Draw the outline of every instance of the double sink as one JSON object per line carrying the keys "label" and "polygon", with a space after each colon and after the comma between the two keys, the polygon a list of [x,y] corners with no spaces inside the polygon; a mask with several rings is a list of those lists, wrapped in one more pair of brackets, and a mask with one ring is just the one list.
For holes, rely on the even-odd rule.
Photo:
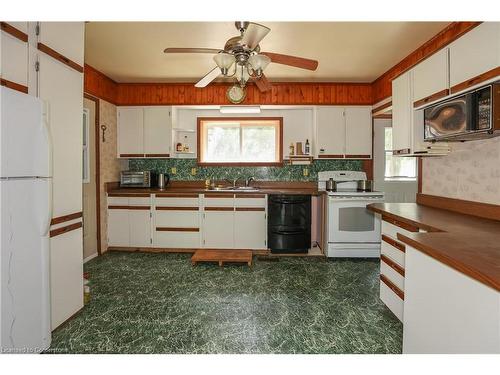
{"label": "double sink", "polygon": [[237,187],[229,186],[226,186],[222,187],[212,187],[206,190],[213,191],[229,192],[246,191],[255,192],[261,190],[257,188],[249,186],[235,186]]}

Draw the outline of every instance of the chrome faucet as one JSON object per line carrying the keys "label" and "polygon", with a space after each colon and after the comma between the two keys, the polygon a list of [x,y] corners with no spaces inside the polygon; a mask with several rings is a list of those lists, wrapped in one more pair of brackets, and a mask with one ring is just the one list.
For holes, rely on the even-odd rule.
{"label": "chrome faucet", "polygon": [[251,182],[256,180],[255,179],[252,175],[251,177],[248,177],[245,181],[245,187],[249,187]]}

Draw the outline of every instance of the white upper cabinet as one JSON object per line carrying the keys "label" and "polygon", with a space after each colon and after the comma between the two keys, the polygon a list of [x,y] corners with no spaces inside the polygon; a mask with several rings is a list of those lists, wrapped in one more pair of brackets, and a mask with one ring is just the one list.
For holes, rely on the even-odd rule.
{"label": "white upper cabinet", "polygon": [[143,127],[144,118],[143,107],[124,107],[122,108],[118,108],[118,157],[123,157],[134,156],[139,157],[144,155],[144,147],[143,143],[144,135],[144,125]]}
{"label": "white upper cabinet", "polygon": [[449,45],[450,57],[450,84],[452,91],[460,91],[475,84],[474,80],[468,83],[462,87],[455,90],[452,88],[458,84],[465,83],[480,75],[500,66],[500,22],[484,22]]}
{"label": "white upper cabinet", "polygon": [[447,95],[449,86],[448,77],[448,49],[446,48],[434,54],[413,68],[413,99],[417,106],[421,106],[433,101],[434,101]]}
{"label": "white upper cabinet", "polygon": [[[54,50],[65,57],[82,66],[84,63],[84,50],[80,47],[83,45],[84,37],[84,26],[83,22],[39,22],[39,34],[38,41]],[[74,43],[68,43],[68,40],[79,41]]]}
{"label": "white upper cabinet", "polygon": [[392,107],[393,149],[396,154],[407,154],[411,152],[412,132],[413,103],[411,87],[412,70],[407,72],[394,79],[392,82]]}
{"label": "white upper cabinet", "polygon": [[317,157],[324,158],[347,158],[351,157],[360,158],[370,158],[372,153],[372,132],[371,107],[355,107],[325,106],[323,107],[317,107],[316,120],[317,135],[316,139],[317,149]]}
{"label": "white upper cabinet", "polygon": [[148,156],[169,156],[170,153],[172,132],[171,129],[171,111],[170,107],[149,107],[144,109],[144,153]]}
{"label": "white upper cabinet", "polygon": [[371,107],[346,107],[345,110],[346,132],[346,142],[345,149],[346,157],[370,158],[372,154],[372,130]]}
{"label": "white upper cabinet", "polygon": [[341,157],[345,152],[345,132],[344,107],[326,106],[317,108],[317,143],[317,152],[318,156],[331,157]]}
{"label": "white upper cabinet", "polygon": [[172,140],[171,111],[171,107],[118,107],[118,157],[169,157]]}
{"label": "white upper cabinet", "polygon": [[[1,78],[19,85],[28,86],[28,43],[2,30],[0,33],[0,76]],[[12,22],[7,24],[25,33],[27,32],[27,22]]]}

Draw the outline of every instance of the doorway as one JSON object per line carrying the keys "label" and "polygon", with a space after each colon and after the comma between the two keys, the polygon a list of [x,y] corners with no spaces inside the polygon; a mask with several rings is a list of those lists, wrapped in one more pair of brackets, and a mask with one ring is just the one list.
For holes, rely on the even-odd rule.
{"label": "doorway", "polygon": [[98,164],[99,160],[98,151],[98,143],[96,137],[96,132],[98,125],[98,118],[99,104],[98,100],[85,95],[83,104],[82,123],[83,145],[82,149],[83,171],[82,175],[83,227],[83,259],[88,260],[100,254],[99,217],[99,202],[98,198],[99,176],[99,171]]}

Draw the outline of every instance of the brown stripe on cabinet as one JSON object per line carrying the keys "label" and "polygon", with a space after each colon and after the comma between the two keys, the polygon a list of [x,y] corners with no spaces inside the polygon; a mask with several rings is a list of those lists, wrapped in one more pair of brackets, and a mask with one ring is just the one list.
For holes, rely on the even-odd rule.
{"label": "brown stripe on cabinet", "polygon": [[77,71],[80,73],[84,73],[84,68],[80,65],[44,44],[40,42],[39,42],[37,46],[38,50],[39,50],[68,66]]}
{"label": "brown stripe on cabinet", "polygon": [[344,158],[351,159],[370,159],[371,157],[370,155],[354,154],[348,154],[344,155]]}
{"label": "brown stripe on cabinet", "polygon": [[120,157],[127,158],[132,158],[136,157],[139,158],[143,158],[144,156],[144,154],[136,154],[130,153],[126,153],[124,154],[120,154]]}
{"label": "brown stripe on cabinet", "polygon": [[397,272],[404,277],[405,276],[405,272],[404,268],[403,268],[395,262],[390,259],[390,258],[383,254],[381,256],[381,260]]}
{"label": "brown stripe on cabinet", "polygon": [[342,154],[320,154],[322,155],[318,155],[319,160],[320,159],[325,158],[344,158],[344,155]]}
{"label": "brown stripe on cabinet", "polygon": [[75,230],[82,227],[82,222],[78,222],[70,225],[55,229],[51,230],[50,232],[50,236],[51,238],[68,232]]}
{"label": "brown stripe on cabinet", "polygon": [[199,197],[198,194],[179,193],[157,193],[156,192],[155,197],[172,198],[197,198]]}
{"label": "brown stripe on cabinet", "polygon": [[205,198],[234,198],[234,194],[226,193],[207,193],[209,194],[205,194]]}
{"label": "brown stripe on cabinet", "polygon": [[438,92],[421,99],[414,102],[413,105],[414,108],[419,107],[426,104],[427,103],[437,100],[446,96],[450,93],[448,89],[445,89]]}
{"label": "brown stripe on cabinet", "polygon": [[388,279],[385,275],[381,274],[380,276],[380,280],[386,284],[400,299],[404,300],[404,292],[399,289],[393,282]]}
{"label": "brown stripe on cabinet", "polygon": [[108,197],[145,197],[149,198],[150,196],[150,194],[146,193],[110,193],[109,192]]}
{"label": "brown stripe on cabinet", "polygon": [[397,249],[403,252],[405,252],[405,246],[397,241],[383,234],[382,235],[382,240]]}
{"label": "brown stripe on cabinet", "polygon": [[234,208],[232,207],[205,207],[204,210],[207,211],[234,211]]}
{"label": "brown stripe on cabinet", "polygon": [[119,209],[136,210],[150,210],[150,206],[138,206],[120,205],[110,205],[109,204],[108,209]]}
{"label": "brown stripe on cabinet", "polygon": [[453,94],[468,88],[469,87],[473,86],[498,76],[500,75],[500,66],[481,74],[466,81],[458,84],[451,87],[451,94]]}
{"label": "brown stripe on cabinet", "polygon": [[178,227],[177,227],[156,227],[156,231],[163,231],[182,232],[199,232],[199,228]]}
{"label": "brown stripe on cabinet", "polygon": [[235,210],[238,211],[265,211],[265,208],[263,207],[236,207]]}
{"label": "brown stripe on cabinet", "polygon": [[5,32],[18,39],[26,43],[28,42],[28,35],[20,30],[11,25],[6,22],[1,21],[0,24],[0,29]]}
{"label": "brown stripe on cabinet", "polygon": [[170,154],[163,154],[159,153],[157,154],[145,154],[145,157],[149,157],[164,158],[169,158],[170,156]]}
{"label": "brown stripe on cabinet", "polygon": [[53,225],[62,223],[68,221],[74,220],[78,218],[83,217],[83,212],[77,212],[75,213],[74,213],[62,216],[52,218],[52,219],[50,224]]}
{"label": "brown stripe on cabinet", "polygon": [[11,81],[1,78],[0,79],[0,86],[4,86],[11,89],[27,94],[28,94],[28,87]]}
{"label": "brown stripe on cabinet", "polygon": [[156,210],[171,211],[199,211],[199,207],[182,207],[178,206],[162,207],[158,207],[157,205]]}
{"label": "brown stripe on cabinet", "polygon": [[265,194],[237,194],[236,193],[235,198],[265,198]]}

